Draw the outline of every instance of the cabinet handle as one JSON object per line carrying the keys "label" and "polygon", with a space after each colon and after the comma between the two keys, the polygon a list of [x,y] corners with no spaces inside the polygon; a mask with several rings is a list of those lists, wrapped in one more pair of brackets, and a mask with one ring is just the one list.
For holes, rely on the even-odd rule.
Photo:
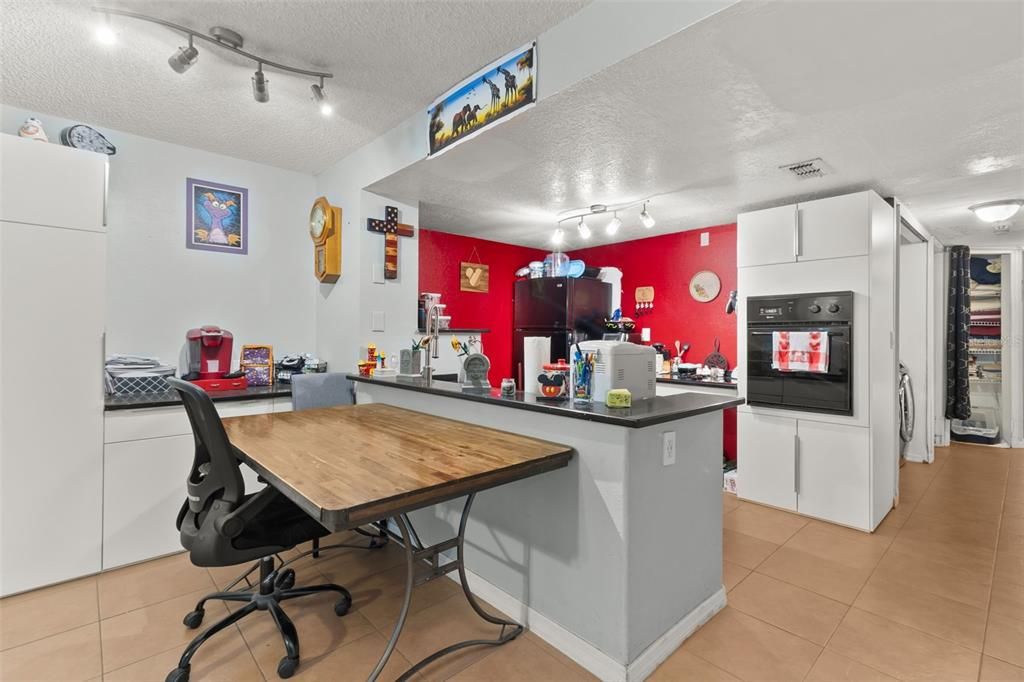
{"label": "cabinet handle", "polygon": [[799,481],[800,459],[800,443],[798,434],[794,434],[794,476],[793,487],[794,493],[799,494]]}
{"label": "cabinet handle", "polygon": [[800,230],[800,218],[799,207],[797,206],[794,212],[793,241],[793,254],[794,258],[799,258],[801,249]]}

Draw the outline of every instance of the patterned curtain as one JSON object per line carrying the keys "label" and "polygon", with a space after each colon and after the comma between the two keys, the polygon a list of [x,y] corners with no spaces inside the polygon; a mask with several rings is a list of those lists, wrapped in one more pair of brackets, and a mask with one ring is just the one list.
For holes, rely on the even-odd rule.
{"label": "patterned curtain", "polygon": [[948,296],[946,342],[946,405],[945,416],[950,419],[968,419],[971,415],[971,409],[968,370],[968,349],[970,318],[970,249],[966,246],[952,246],[950,250],[950,264]]}

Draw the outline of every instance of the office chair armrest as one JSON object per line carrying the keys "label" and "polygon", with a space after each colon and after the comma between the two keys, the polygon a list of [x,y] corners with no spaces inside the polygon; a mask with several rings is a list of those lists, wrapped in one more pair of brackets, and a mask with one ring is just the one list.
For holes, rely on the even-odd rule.
{"label": "office chair armrest", "polygon": [[268,487],[251,496],[236,509],[214,521],[214,528],[221,536],[231,539],[241,534],[249,521],[261,514],[273,501],[275,496],[279,494],[275,489]]}

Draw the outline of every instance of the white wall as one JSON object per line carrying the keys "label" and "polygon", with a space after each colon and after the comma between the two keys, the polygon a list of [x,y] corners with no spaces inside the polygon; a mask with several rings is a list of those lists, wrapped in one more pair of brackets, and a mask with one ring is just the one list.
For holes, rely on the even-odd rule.
{"label": "white wall", "polygon": [[[188,328],[214,323],[234,333],[236,364],[241,343],[273,343],[276,354],[315,351],[315,282],[311,265],[311,245],[307,230],[308,211],[317,193],[313,176],[98,127],[117,146],[117,153],[110,161],[107,276],[107,352],[154,354],[172,364],[176,363]],[[249,252],[243,256],[185,249],[185,185],[187,176],[248,188],[249,192]],[[52,142],[59,141],[59,132],[72,121],[5,105],[0,107],[0,124],[4,132],[15,133],[27,115],[39,117]]]}
{"label": "white wall", "polygon": [[[343,210],[343,273],[337,284],[320,286],[316,299],[316,338],[318,354],[336,368],[352,368],[369,341],[390,354],[407,345],[416,327],[416,304],[418,293],[418,237],[400,238],[399,277],[384,284],[372,283],[372,265],[383,260],[383,237],[366,231],[366,218],[382,218],[384,205],[399,206],[401,221],[419,228],[418,208],[363,191],[367,186],[425,158],[428,148],[426,132],[426,107],[419,112],[317,176],[317,191]],[[544,106],[543,100],[629,56],[733,4],[735,0],[710,0],[690,3],[637,3],[595,2],[538,36],[538,106]],[[385,312],[385,333],[370,332],[371,312]],[[480,65],[500,55],[481,56]]]}

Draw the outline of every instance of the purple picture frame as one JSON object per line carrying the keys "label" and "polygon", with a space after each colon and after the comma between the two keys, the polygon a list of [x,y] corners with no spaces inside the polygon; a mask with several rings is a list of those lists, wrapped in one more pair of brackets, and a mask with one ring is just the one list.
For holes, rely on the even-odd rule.
{"label": "purple picture frame", "polygon": [[198,250],[244,255],[248,254],[248,189],[194,178],[186,178],[186,248]]}

